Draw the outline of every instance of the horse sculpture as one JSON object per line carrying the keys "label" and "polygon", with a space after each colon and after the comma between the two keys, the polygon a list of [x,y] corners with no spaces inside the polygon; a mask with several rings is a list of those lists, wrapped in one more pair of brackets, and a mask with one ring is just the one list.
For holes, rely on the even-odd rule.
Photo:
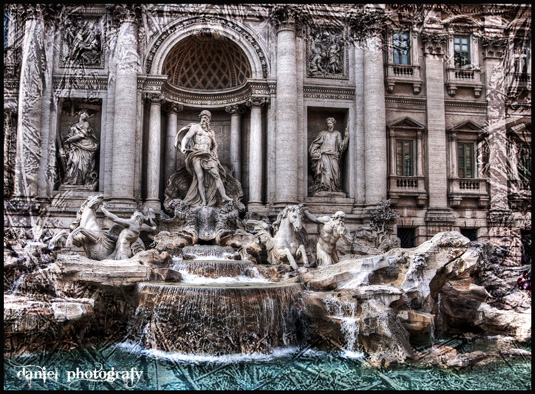
{"label": "horse sculpture", "polygon": [[77,219],[70,225],[71,232],[68,237],[66,243],[67,248],[73,245],[83,248],[88,258],[95,260],[102,260],[107,258],[114,250],[117,237],[112,235],[110,231],[103,231],[97,221],[96,216],[96,212],[102,203],[104,198],[103,194],[99,194],[94,196],[90,196],[82,205],[77,213]]}
{"label": "horse sculpture", "polygon": [[284,259],[288,261],[290,265],[294,270],[299,269],[295,259],[302,261],[305,266],[309,266],[305,246],[303,222],[303,205],[297,205],[287,206],[284,210],[280,212],[276,220],[273,224],[275,235],[272,237],[269,231],[269,224],[261,221],[250,220],[246,223],[253,225],[261,242],[266,246],[269,264],[278,264]]}

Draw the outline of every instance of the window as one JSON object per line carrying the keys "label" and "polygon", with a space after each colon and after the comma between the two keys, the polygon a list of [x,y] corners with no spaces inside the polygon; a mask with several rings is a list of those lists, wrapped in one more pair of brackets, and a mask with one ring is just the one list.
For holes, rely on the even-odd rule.
{"label": "window", "polygon": [[410,59],[410,35],[408,30],[403,32],[395,32],[393,35],[393,56],[394,64],[401,65],[407,65],[411,64]]}
{"label": "window", "polygon": [[397,176],[414,176],[413,161],[413,140],[396,140],[396,172]]}
{"label": "window", "polygon": [[530,182],[531,178],[532,153],[530,146],[526,144],[521,145],[518,153],[517,166],[519,178],[521,181]]}
{"label": "window", "polygon": [[458,178],[475,178],[474,153],[474,143],[458,142]]}
{"label": "window", "polygon": [[470,44],[470,36],[454,36],[454,58],[455,68],[464,69],[471,69]]}
{"label": "window", "polygon": [[410,248],[415,246],[415,229],[413,228],[408,228],[398,227],[397,231],[397,235],[400,240],[400,244],[402,248]]}
{"label": "window", "polygon": [[471,241],[477,241],[478,237],[477,235],[478,229],[474,228],[461,228],[460,231],[462,235],[466,237]]}

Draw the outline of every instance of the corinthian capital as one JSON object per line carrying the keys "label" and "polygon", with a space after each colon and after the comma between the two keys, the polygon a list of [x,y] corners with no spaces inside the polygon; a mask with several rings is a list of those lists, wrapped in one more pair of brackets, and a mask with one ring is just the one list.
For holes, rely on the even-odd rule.
{"label": "corinthian capital", "polygon": [[445,52],[446,44],[449,37],[445,34],[439,34],[435,32],[423,32],[421,35],[424,46],[424,53],[432,55],[443,55]]}
{"label": "corinthian capital", "polygon": [[246,106],[251,107],[256,106],[260,107],[267,103],[267,99],[263,97],[250,97],[246,102]]}
{"label": "corinthian capital", "polygon": [[490,37],[482,37],[482,43],[484,58],[493,58],[502,59],[508,46],[508,39],[502,36],[497,35]]}
{"label": "corinthian capital", "polygon": [[164,95],[161,93],[144,93],[143,98],[151,103],[157,104],[161,104],[164,98]]}
{"label": "corinthian capital", "polygon": [[276,4],[273,8],[269,16],[271,23],[276,27],[278,31],[285,30],[296,30],[296,24],[299,20],[301,15],[301,11],[296,5],[286,4]]}
{"label": "corinthian capital", "polygon": [[125,23],[138,23],[138,20],[141,14],[141,6],[137,4],[113,4],[110,8],[111,15],[115,22],[120,24]]}

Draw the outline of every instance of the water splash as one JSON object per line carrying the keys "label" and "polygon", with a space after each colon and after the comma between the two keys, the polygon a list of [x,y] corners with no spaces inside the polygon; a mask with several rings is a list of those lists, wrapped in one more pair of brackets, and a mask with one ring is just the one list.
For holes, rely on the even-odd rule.
{"label": "water splash", "polygon": [[357,304],[356,302],[345,302],[330,294],[322,300],[323,301],[330,316],[335,319],[340,321],[340,329],[346,340],[346,348],[343,353],[345,357],[354,358],[361,358],[364,354],[361,352],[357,351],[356,346],[358,349],[358,338],[360,327],[360,318],[355,317]]}
{"label": "water splash", "polygon": [[187,256],[189,255],[194,256],[197,258],[208,258],[211,260],[217,259],[226,260],[232,259],[236,252],[232,247],[224,247],[216,245],[194,245],[192,246],[187,246],[182,249],[182,254]]}

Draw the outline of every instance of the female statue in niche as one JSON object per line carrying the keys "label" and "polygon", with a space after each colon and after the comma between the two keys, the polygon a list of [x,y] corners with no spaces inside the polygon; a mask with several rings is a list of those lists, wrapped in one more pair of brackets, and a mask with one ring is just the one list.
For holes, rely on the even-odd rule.
{"label": "female statue in niche", "polygon": [[88,121],[89,115],[86,110],[79,111],[79,121],[71,126],[70,130],[63,142],[64,148],[64,152],[59,151],[62,156],[67,156],[66,171],[63,184],[68,185],[92,185],[96,183],[97,175],[95,171],[96,162],[95,155],[98,148],[98,140]]}
{"label": "female statue in niche", "polygon": [[339,163],[341,155],[348,145],[348,141],[349,137],[347,127],[343,138],[341,133],[334,129],[335,119],[331,117],[326,119],[327,125],[327,130],[321,131],[311,144],[309,148],[314,176],[314,186],[315,192],[325,191],[330,192],[336,192],[341,191],[340,186],[340,170]]}

